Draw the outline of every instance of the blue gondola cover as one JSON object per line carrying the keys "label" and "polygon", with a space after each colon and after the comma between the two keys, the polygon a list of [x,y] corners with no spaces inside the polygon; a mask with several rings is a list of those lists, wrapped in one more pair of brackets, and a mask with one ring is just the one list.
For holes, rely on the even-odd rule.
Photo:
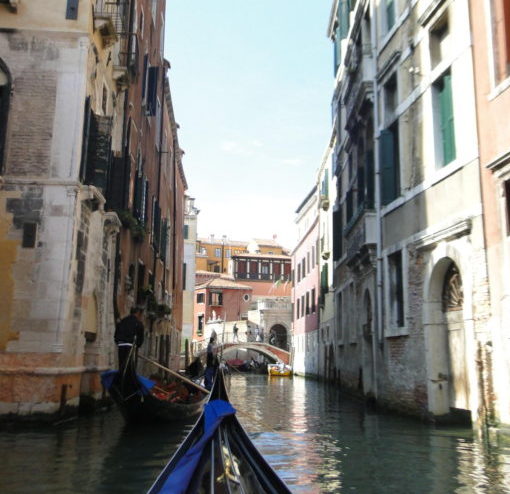
{"label": "blue gondola cover", "polygon": [[166,480],[158,492],[161,494],[182,494],[186,492],[201,456],[208,442],[224,418],[237,412],[229,402],[221,400],[214,400],[205,405],[204,412],[204,431],[202,436],[198,442],[191,448],[186,453],[180,460],[173,471]]}
{"label": "blue gondola cover", "polygon": [[[103,385],[106,389],[110,389],[115,379],[119,372],[115,370],[110,370],[102,373],[101,376],[101,380]],[[140,385],[140,390],[142,394],[147,395],[151,388],[155,386],[155,382],[149,379],[139,375],[137,375],[137,379]]]}

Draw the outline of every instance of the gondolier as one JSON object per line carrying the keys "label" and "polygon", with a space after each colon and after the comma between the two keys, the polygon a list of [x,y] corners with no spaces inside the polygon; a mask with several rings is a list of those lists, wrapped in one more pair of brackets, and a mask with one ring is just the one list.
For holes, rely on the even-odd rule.
{"label": "gondolier", "polygon": [[118,347],[119,371],[122,375],[126,375],[129,370],[135,371],[135,361],[136,349],[140,347],[143,343],[144,337],[144,327],[142,322],[143,314],[143,308],[139,307],[133,307],[130,312],[130,315],[122,319],[117,325],[114,336],[114,340]]}

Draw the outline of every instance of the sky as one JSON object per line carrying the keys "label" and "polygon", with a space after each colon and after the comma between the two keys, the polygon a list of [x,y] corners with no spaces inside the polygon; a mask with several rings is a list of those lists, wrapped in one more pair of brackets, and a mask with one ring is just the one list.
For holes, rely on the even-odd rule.
{"label": "sky", "polygon": [[167,0],[165,42],[165,57],[171,64],[169,76],[180,147],[184,150],[183,165],[188,185],[187,195],[194,197],[198,210],[198,236],[202,237],[226,235],[229,240],[271,239],[274,234],[284,247],[293,248],[297,239],[296,210],[314,186],[318,169],[330,138],[331,128],[330,102],[333,92],[333,49],[326,35],[332,0]]}

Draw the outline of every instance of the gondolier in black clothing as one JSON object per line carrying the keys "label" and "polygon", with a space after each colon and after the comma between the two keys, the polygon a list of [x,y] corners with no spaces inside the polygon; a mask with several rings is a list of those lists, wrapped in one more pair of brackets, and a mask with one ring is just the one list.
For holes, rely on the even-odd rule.
{"label": "gondolier in black clothing", "polygon": [[139,307],[133,307],[130,312],[130,315],[122,319],[118,324],[115,331],[114,340],[118,347],[119,371],[123,377],[127,374],[134,375],[135,369],[136,349],[140,347],[143,343],[144,337],[144,327],[142,322],[143,314],[143,308]]}
{"label": "gondolier in black clothing", "polygon": [[217,359],[215,347],[214,345],[215,341],[214,337],[211,337],[209,343],[207,347],[206,361],[206,365],[204,381],[204,385],[206,389],[210,390],[213,384],[216,371],[219,364]]}

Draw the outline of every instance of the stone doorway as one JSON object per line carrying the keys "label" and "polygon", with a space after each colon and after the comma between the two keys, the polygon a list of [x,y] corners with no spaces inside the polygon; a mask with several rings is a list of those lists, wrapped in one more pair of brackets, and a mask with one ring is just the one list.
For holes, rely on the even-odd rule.
{"label": "stone doorway", "polygon": [[436,264],[431,275],[428,291],[425,295],[424,314],[424,324],[427,358],[427,366],[429,411],[439,420],[470,423],[469,386],[466,360],[467,358],[465,328],[464,299],[464,291],[461,273],[457,265],[451,258],[445,257]]}

